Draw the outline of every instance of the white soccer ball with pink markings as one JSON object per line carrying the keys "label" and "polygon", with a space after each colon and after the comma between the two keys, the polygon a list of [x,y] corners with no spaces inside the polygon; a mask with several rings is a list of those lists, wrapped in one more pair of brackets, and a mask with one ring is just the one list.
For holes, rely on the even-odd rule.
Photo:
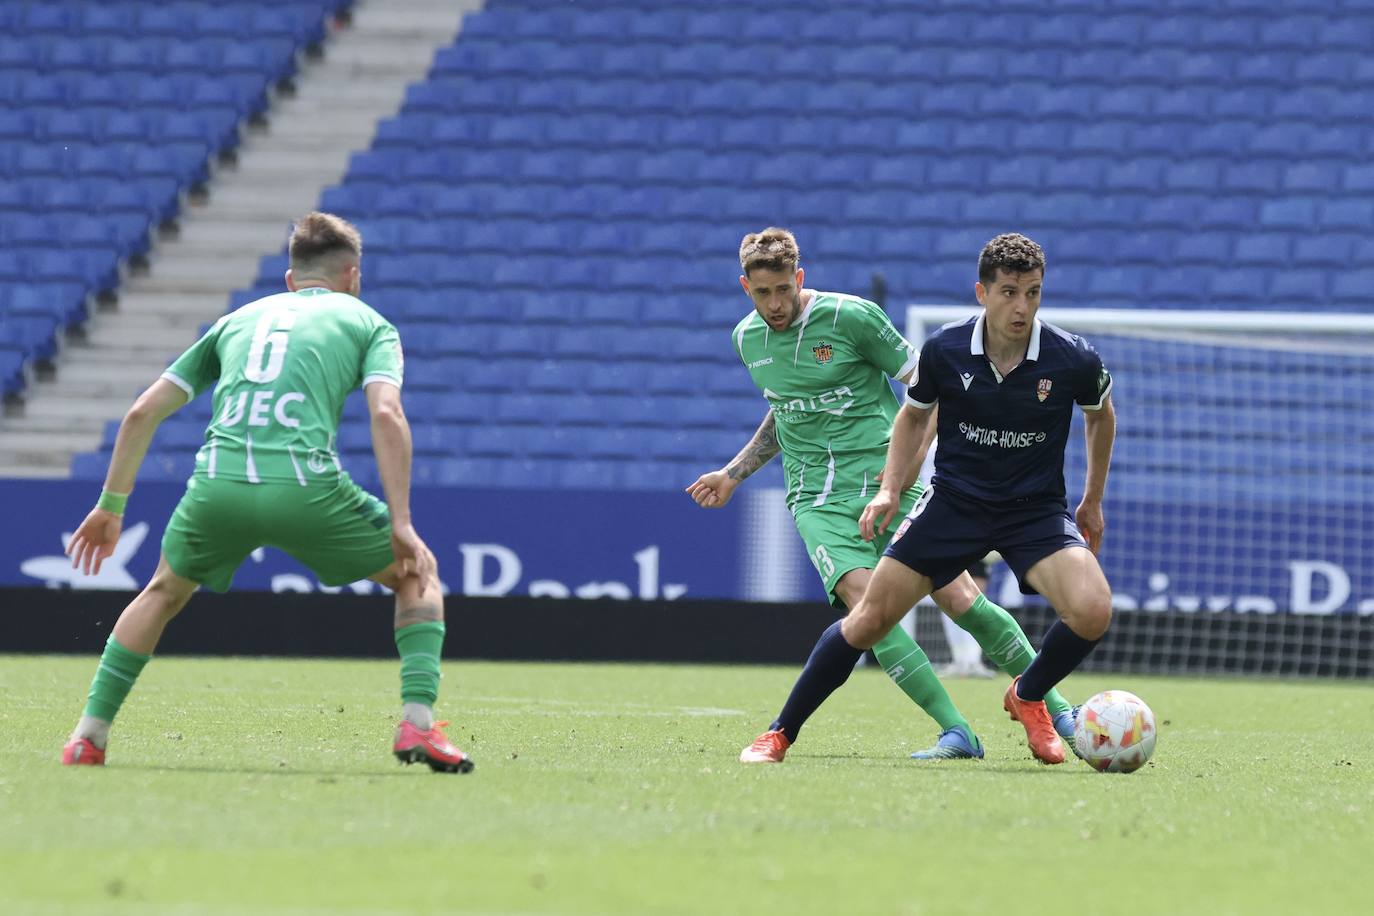
{"label": "white soccer ball with pink markings", "polygon": [[1156,726],[1154,714],[1145,702],[1132,693],[1121,690],[1108,690],[1094,695],[1082,705],[1075,724],[1074,743],[1079,756],[1096,769],[1103,772],[1130,773],[1140,768],[1150,759],[1156,744]]}

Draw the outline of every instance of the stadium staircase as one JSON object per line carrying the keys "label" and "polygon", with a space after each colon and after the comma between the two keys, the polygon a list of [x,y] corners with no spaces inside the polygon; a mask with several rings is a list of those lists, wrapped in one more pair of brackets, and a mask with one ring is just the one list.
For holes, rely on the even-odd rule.
{"label": "stadium staircase", "polygon": [[[464,11],[476,5],[434,0],[367,0],[351,9],[351,25],[335,31],[320,51],[327,9],[307,3],[305,13],[315,12],[317,30],[301,31],[301,41],[275,48],[281,83],[254,107],[241,111],[242,123],[228,125],[223,153],[180,188],[181,207],[164,212],[157,246],[142,245],[136,252],[136,265],[116,287],[113,273],[104,291],[107,305],[89,311],[41,355],[50,372],[10,398],[7,416],[0,418],[0,476],[67,476],[72,454],[99,447],[107,422],[122,415],[137,393],[198,335],[200,327],[224,312],[228,291],[254,277],[260,255],[280,249],[293,218],[316,205],[322,188],[342,177],[351,152],[367,145],[379,119],[396,111],[407,85],[424,74],[435,48],[450,43]],[[167,36],[168,56],[204,40],[184,33]],[[242,45],[264,47],[259,34],[241,35]],[[250,14],[238,23],[251,31],[256,21]],[[188,30],[197,20],[190,16],[179,21]],[[205,71],[213,72],[214,60],[206,58]],[[91,33],[92,44],[107,37]]]}

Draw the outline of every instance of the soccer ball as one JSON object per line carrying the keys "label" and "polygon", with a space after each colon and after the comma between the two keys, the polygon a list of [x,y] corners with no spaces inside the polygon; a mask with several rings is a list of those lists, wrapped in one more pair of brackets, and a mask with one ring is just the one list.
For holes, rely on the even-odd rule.
{"label": "soccer ball", "polygon": [[1082,705],[1075,724],[1074,743],[1079,756],[1098,771],[1129,773],[1141,768],[1152,755],[1156,740],[1156,726],[1153,712],[1138,696],[1122,690],[1109,690],[1094,695]]}

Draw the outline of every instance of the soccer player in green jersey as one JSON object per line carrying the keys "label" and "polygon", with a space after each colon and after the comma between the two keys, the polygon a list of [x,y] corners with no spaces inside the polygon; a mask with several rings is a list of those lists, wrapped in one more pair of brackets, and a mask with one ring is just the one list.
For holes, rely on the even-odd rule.
{"label": "soccer player in green jersey", "polygon": [[[788,505],[812,561],[836,607],[853,608],[861,597],[888,539],[864,541],[858,520],[880,483],[893,422],[900,405],[888,379],[910,383],[919,357],[877,304],[851,296],[805,289],[798,246],[790,231],[770,228],[745,236],[740,248],[741,284],[755,307],[733,330],[734,347],[770,407],[753,438],[726,467],[700,476],[686,491],[703,508],[723,508],[739,483],[780,452],[783,456]],[[939,724],[942,732],[935,746],[912,754],[916,759],[966,759],[983,757],[983,746],[944,688],[919,645],[898,624],[873,648],[877,659],[894,682]],[[1018,624],[1005,610],[986,599],[966,573],[932,595],[938,606],[974,637],[1000,669],[1014,676],[1023,671],[1035,654]],[[740,754],[742,762],[780,762],[798,735],[782,722],[776,722]],[[1056,693],[1045,698],[1058,728],[1072,734],[1071,706]],[[917,478],[922,456],[917,456],[904,483],[903,512],[911,509],[922,490]]]}
{"label": "soccer player in green jersey", "polygon": [[[411,433],[400,400],[404,359],[396,329],[360,299],[361,236],[352,225],[333,215],[314,212],[296,224],[289,244],[288,292],[265,297],[222,317],[137,399],[121,423],[102,495],[67,545],[74,567],[95,574],[118,542],[125,506],[155,430],[169,415],[215,384],[213,416],[184,494],[165,530],[159,564],[149,584],[120,615],[101,657],[84,712],[63,753],[63,764],[103,765],[110,726],[167,625],[201,584],[224,593],[243,559],[260,546],[278,547],[314,571],[325,585],[341,585],[368,577],[395,592],[395,642],[401,657],[402,717],[392,750],[404,763],[424,762],[438,772],[468,772],[473,762],[446,739],[432,713],[439,685],[445,614],[435,559],[412,525],[410,510]],[[353,483],[339,463],[334,444],[346,395],[363,386],[385,504]]]}

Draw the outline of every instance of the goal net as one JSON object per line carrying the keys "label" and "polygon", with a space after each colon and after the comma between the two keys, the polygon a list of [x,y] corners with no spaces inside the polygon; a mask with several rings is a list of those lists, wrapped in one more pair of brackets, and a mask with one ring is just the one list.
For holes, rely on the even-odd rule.
{"label": "goal net", "polygon": [[[1112,632],[1090,660],[1098,668],[1201,672],[1374,674],[1374,315],[1290,315],[1268,313],[1044,309],[1040,318],[1089,339],[1113,374],[1118,428],[1105,505],[1107,528],[1101,561],[1113,588],[1116,617]],[[1035,642],[1051,617],[1035,599],[1024,600],[1003,566],[988,591],[1006,607],[1026,607],[1025,627]],[[907,334],[917,344],[942,324],[978,313],[967,307],[912,306],[907,313]],[[1071,511],[1081,495],[1086,464],[1081,415],[1077,411],[1064,467]],[[942,645],[938,621],[923,611],[918,617],[918,635],[925,645]]]}

